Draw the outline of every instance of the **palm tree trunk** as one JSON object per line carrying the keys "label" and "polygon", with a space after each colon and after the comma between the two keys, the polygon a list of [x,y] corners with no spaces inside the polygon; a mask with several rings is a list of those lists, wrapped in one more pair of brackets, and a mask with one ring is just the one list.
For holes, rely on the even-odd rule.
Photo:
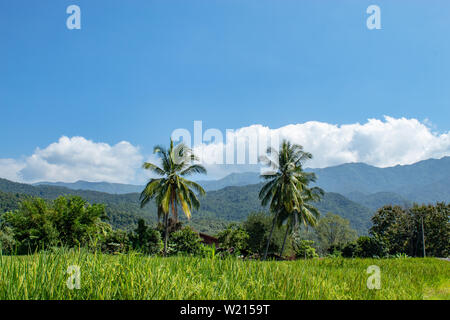
{"label": "palm tree trunk", "polygon": [[289,227],[287,223],[286,226],[286,231],[283,242],[282,247],[280,252],[280,256],[281,258],[284,251],[286,241],[289,229]]}
{"label": "palm tree trunk", "polygon": [[268,252],[269,247],[271,240],[275,225],[276,221],[277,213],[276,213],[273,219],[273,222],[271,230],[269,236],[266,246],[264,255],[263,260],[266,260]]}
{"label": "palm tree trunk", "polygon": [[169,228],[168,219],[169,213],[165,214],[165,230],[164,247],[164,256],[167,256],[167,248],[168,238]]}

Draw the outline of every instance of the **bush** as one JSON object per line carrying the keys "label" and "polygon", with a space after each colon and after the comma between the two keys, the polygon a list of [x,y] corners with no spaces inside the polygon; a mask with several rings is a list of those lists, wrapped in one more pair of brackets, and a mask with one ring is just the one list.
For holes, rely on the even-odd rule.
{"label": "bush", "polygon": [[131,246],[131,242],[128,235],[125,231],[121,230],[112,230],[104,237],[106,238],[102,241],[101,248],[102,252],[109,253],[124,253],[128,252]]}
{"label": "bush", "polygon": [[377,257],[382,257],[386,256],[387,252],[383,242],[376,237],[360,236],[357,241],[357,247],[355,251],[355,256],[360,257],[366,258]]}
{"label": "bush", "polygon": [[236,251],[241,253],[248,250],[248,241],[250,237],[249,235],[242,227],[235,224],[230,224],[228,227],[217,235],[219,242],[222,247],[229,248],[234,248]]}
{"label": "bush", "polygon": [[306,240],[300,239],[296,238],[298,239],[294,239],[293,244],[293,249],[295,253],[296,258],[311,258],[318,257],[316,250],[312,245],[314,244],[314,241],[310,240]]}
{"label": "bush", "polygon": [[19,206],[19,209],[12,212],[6,212],[1,216],[2,222],[2,231],[6,228],[10,228],[17,248],[17,253],[21,254],[49,248],[55,246],[77,247],[82,246],[90,247],[96,245],[103,235],[105,223],[101,221],[106,217],[104,205],[97,204],[91,205],[80,197],[76,196],[61,197],[52,201],[48,201],[38,198],[34,198],[22,201]]}
{"label": "bush", "polygon": [[358,246],[356,242],[349,242],[342,247],[342,257],[349,258],[355,257]]}
{"label": "bush", "polygon": [[131,236],[132,245],[134,249],[141,252],[145,254],[156,254],[160,253],[163,247],[163,243],[162,239],[161,234],[158,230],[148,227],[143,219],[138,220],[138,225],[134,232]]}
{"label": "bush", "polygon": [[12,254],[14,251],[16,244],[15,240],[14,239],[14,235],[12,229],[8,227],[4,227],[0,232],[0,251],[4,254]]}
{"label": "bush", "polygon": [[341,244],[332,244],[327,248],[327,252],[329,255],[336,256],[341,256],[342,254],[342,250],[343,248]]}
{"label": "bush", "polygon": [[203,250],[203,246],[200,238],[197,232],[188,226],[181,229],[170,234],[169,243],[170,241],[169,250],[168,254],[202,254]]}
{"label": "bush", "polygon": [[[265,249],[272,225],[273,218],[265,213],[253,213],[248,216],[246,220],[243,224],[243,229],[249,234],[248,247],[249,251],[253,253],[257,253],[260,255],[264,254]],[[281,228],[275,228],[273,232],[272,238],[269,247],[268,253],[277,253],[280,251],[284,237],[284,233],[285,229]]]}

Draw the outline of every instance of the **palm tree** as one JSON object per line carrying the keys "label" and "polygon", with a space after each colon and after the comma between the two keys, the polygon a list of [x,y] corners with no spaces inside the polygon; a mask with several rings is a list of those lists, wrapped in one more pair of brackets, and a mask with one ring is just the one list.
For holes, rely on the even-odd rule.
{"label": "palm tree", "polygon": [[278,225],[281,226],[286,220],[286,230],[283,241],[282,247],[279,254],[281,256],[283,254],[287,237],[290,232],[300,231],[301,223],[305,226],[316,226],[320,214],[319,210],[308,202],[315,201],[319,201],[323,194],[323,190],[317,187],[309,189],[306,185],[302,196],[303,198],[303,204],[299,210],[294,210],[291,214],[287,214],[285,211],[278,215]]}
{"label": "palm tree", "polygon": [[269,181],[260,189],[259,197],[263,206],[270,204],[269,208],[274,214],[272,226],[267,243],[263,259],[266,259],[270,242],[276,222],[282,223],[290,216],[297,226],[298,219],[311,225],[318,214],[317,210],[311,211],[312,206],[306,203],[313,197],[313,190],[308,188],[308,184],[315,180],[315,174],[303,171],[302,165],[307,160],[313,158],[311,154],[303,150],[303,147],[297,144],[291,144],[288,140],[283,140],[279,152],[269,147],[267,150],[267,155],[263,156],[259,159],[273,169],[272,171],[264,173],[261,177]]}
{"label": "palm tree", "polygon": [[180,205],[187,218],[190,219],[192,208],[198,209],[200,205],[196,192],[201,195],[205,194],[204,189],[198,184],[183,177],[194,174],[206,174],[206,169],[201,165],[193,163],[199,159],[193,153],[184,143],[180,143],[174,147],[172,139],[168,150],[161,146],[155,146],[153,151],[161,161],[162,167],[146,161],[143,165],[143,168],[149,170],[160,178],[151,178],[140,195],[140,200],[141,208],[145,206],[150,200],[155,199],[158,210],[158,219],[163,216],[165,229],[164,248],[164,253],[166,256],[167,250],[169,224],[169,211],[171,211],[174,222],[178,222],[178,210],[177,206]]}

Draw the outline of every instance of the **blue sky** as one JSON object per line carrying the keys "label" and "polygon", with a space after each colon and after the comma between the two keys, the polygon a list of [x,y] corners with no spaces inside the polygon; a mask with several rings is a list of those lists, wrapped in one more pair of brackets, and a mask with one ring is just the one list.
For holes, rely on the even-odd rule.
{"label": "blue sky", "polygon": [[[0,2],[0,82],[1,138],[0,159],[20,159],[31,155],[37,147],[45,148],[63,136],[81,136],[88,140],[114,145],[123,140],[139,148],[144,155],[149,154],[154,144],[166,143],[172,131],[177,128],[192,129],[194,120],[202,120],[205,128],[232,129],[258,124],[274,128],[314,121],[338,125],[364,123],[370,118],[381,119],[386,115],[396,118],[416,119],[430,125],[432,132],[445,133],[450,130],[450,1],[287,1],[264,0],[114,1],[16,0]],[[66,7],[74,3],[81,8],[81,30],[67,30],[66,25]],[[372,3],[381,7],[381,30],[368,30],[366,26],[366,9]]]}

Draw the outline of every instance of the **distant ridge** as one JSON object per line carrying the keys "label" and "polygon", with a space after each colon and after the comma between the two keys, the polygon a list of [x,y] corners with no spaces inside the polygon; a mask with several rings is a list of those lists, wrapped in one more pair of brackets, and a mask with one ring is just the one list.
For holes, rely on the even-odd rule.
{"label": "distant ridge", "polygon": [[348,194],[356,192],[363,193],[367,195],[382,192],[387,192],[394,193],[410,201],[421,202],[450,201],[450,161],[450,157],[444,157],[440,159],[431,159],[422,161],[409,165],[399,165],[392,167],[380,168],[361,163],[354,163],[319,169],[310,169],[317,174],[317,184],[327,191]]}
{"label": "distant ridge", "polygon": [[143,191],[143,186],[138,185],[126,184],[115,183],[101,182],[92,182],[84,181],[80,180],[73,183],[55,182],[42,182],[34,183],[33,186],[46,185],[53,186],[64,187],[75,190],[88,190],[95,191],[104,192],[112,194],[123,194],[139,192]]}
{"label": "distant ridge", "polygon": [[[119,194],[112,194],[88,190],[74,190],[59,186],[40,185],[36,186],[14,182],[4,179],[0,179],[0,212],[17,209],[19,201],[24,199],[28,196],[35,196],[47,199],[53,199],[62,195],[79,195],[91,203],[101,203],[105,204],[110,223],[115,227],[129,229],[133,227],[139,218],[143,218],[152,223],[156,220],[156,208],[153,202],[141,210],[139,203],[139,193]],[[217,190],[207,192],[205,196],[200,198],[201,205],[199,211],[193,213],[191,222],[196,229],[202,232],[211,231],[211,227],[216,231],[223,229],[229,222],[243,221],[251,212],[267,211],[267,208],[262,208],[258,195],[262,183],[244,186],[232,186]],[[326,193],[321,201],[315,204],[323,215],[330,211],[340,215],[349,220],[352,227],[362,234],[367,232],[373,211],[336,193]]]}
{"label": "distant ridge", "polygon": [[[316,184],[326,191],[342,194],[353,201],[371,209],[375,209],[387,204],[398,205],[412,204],[413,202],[422,203],[433,203],[439,201],[450,202],[450,157],[444,157],[440,159],[431,159],[422,161],[409,165],[401,165],[385,168],[380,168],[361,163],[352,163],[318,169],[305,169],[316,173],[318,179]],[[34,185],[46,185],[63,187],[75,190],[89,190],[115,194],[123,194],[141,192],[144,186],[115,183],[78,181],[74,183],[67,183],[59,182],[55,183],[41,182]],[[217,180],[210,180],[198,181],[206,191],[213,191],[233,186],[243,186],[261,183],[260,172],[245,172],[243,173],[233,173]]]}

